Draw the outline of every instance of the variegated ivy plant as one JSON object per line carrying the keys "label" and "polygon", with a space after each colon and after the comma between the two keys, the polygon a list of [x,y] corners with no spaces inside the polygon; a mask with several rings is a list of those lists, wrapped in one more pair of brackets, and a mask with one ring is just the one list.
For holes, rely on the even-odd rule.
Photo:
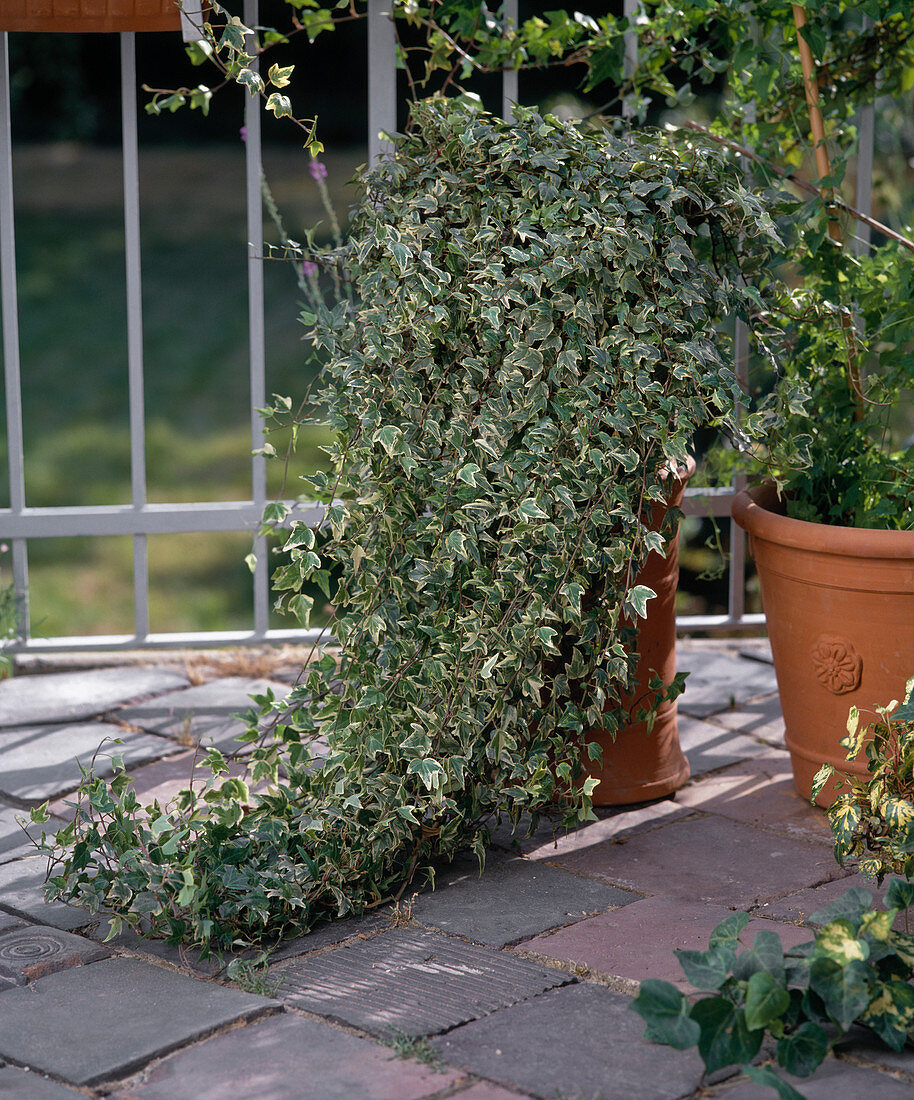
{"label": "variegated ivy plant", "polygon": [[398,141],[394,155],[367,174],[341,262],[352,294],[304,317],[327,356],[321,406],[336,432],[331,472],[309,478],[308,492],[327,505],[321,529],[295,526],[285,545],[290,559],[275,579],[284,601],[307,625],[312,601],[303,588],[316,581],[337,608],[331,627],[342,651],[308,666],[291,698],[267,713],[273,726],[250,755],[248,781],[224,779],[225,761],[214,749],[203,763],[213,774],[205,794],[143,812],[122,773],[110,788],[90,775],[80,792],[75,822],[60,836],[51,892],[178,938],[213,947],[306,929],[320,918],[380,904],[437,861],[472,846],[483,859],[486,823],[561,803],[571,820],[588,818],[592,786],[582,765],[584,730],[599,723],[615,730],[628,716],[623,700],[633,666],[634,627],[653,593],[636,582],[639,566],[665,539],[642,522],[652,503],[664,499],[665,469],[685,459],[695,430],[719,422],[736,432],[735,411],[741,400],[721,320],[736,313],[750,318],[756,300],[739,267],[763,263],[775,232],[767,212],[715,150],[658,136],[591,133],[520,108],[511,124],[458,101],[438,99],[414,106],[410,135]]}
{"label": "variegated ivy plant", "polygon": [[812,797],[814,802],[829,781],[834,781],[839,793],[828,812],[835,843],[835,856],[841,867],[849,859],[857,859],[862,874],[881,883],[886,874],[891,873],[910,879],[914,873],[914,698],[914,680],[908,681],[902,706],[896,700],[876,709],[877,720],[863,724],[857,706],[850,709],[847,727],[848,735],[840,742],[847,750],[848,762],[857,759],[862,752],[866,757],[867,777],[842,772],[831,764],[823,765],[814,778]]}

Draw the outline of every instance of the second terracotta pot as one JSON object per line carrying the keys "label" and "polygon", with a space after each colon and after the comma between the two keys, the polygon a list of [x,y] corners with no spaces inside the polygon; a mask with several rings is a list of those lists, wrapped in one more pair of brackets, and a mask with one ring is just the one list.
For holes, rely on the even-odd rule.
{"label": "second terracotta pot", "polygon": [[[594,806],[621,805],[665,797],[681,787],[690,777],[689,764],[681,749],[678,736],[677,707],[676,701],[661,703],[650,734],[644,721],[631,723],[616,733],[615,739],[604,729],[589,729],[588,739],[600,743],[603,763],[589,762],[589,774],[601,781],[593,793]],[[675,601],[678,578],[678,531],[668,544],[666,558],[655,552],[650,554],[636,582],[652,589],[658,595],[647,603],[647,618],[639,622],[637,679],[633,698],[634,706],[643,705],[650,695],[649,683],[656,673],[665,684],[671,683],[676,673],[676,614]],[[668,507],[654,509],[649,526],[658,531],[669,507],[679,507],[689,478],[696,468],[693,460],[672,480]]]}
{"label": "second terracotta pot", "polygon": [[[840,741],[845,736],[849,707],[856,705],[864,716],[875,707],[903,697],[906,681],[914,672],[914,531],[887,531],[830,526],[791,519],[784,514],[772,484],[737,494],[732,509],[733,518],[747,531],[758,572],[795,783],[800,794],[809,799],[813,777],[823,762],[866,776],[865,761],[848,762]],[[831,785],[816,800],[827,808],[836,796]]]}

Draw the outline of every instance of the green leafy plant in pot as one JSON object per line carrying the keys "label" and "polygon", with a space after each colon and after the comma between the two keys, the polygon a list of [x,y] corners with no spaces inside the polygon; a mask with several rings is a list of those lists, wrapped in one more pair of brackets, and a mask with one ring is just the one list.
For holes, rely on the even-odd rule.
{"label": "green leafy plant in pot", "polygon": [[202,766],[212,774],[205,791],[144,812],[123,773],[110,785],[90,775],[79,793],[74,821],[59,837],[50,891],[178,939],[216,946],[302,930],[325,916],[358,911],[398,895],[409,881],[471,845],[483,859],[486,824],[502,813],[514,821],[560,801],[570,821],[588,818],[595,780],[588,775],[588,730],[599,725],[612,734],[629,720],[637,631],[653,593],[636,579],[650,551],[662,552],[676,515],[659,531],[647,521],[668,503],[670,467],[684,464],[695,430],[718,420],[733,428],[740,395],[718,320],[752,302],[738,264],[764,262],[773,241],[772,221],[717,151],[646,134],[621,140],[522,110],[510,124],[457,100],[418,103],[393,155],[365,174],[347,245],[337,259],[352,293],[305,316],[327,358],[321,404],[336,432],[330,471],[309,478],[308,491],[327,508],[319,531],[296,525],[285,541],[290,560],[275,579],[287,605],[307,624],[313,602],[303,587],[315,582],[333,603],[341,654],[307,666],[291,698],[263,710],[272,732],[252,730],[248,777],[227,777],[223,755],[213,749]]}
{"label": "green leafy plant in pot", "polygon": [[[914,637],[914,452],[903,441],[914,425],[905,419],[905,397],[912,385],[914,241],[855,211],[842,196],[842,182],[857,148],[858,110],[878,96],[904,95],[914,47],[914,25],[908,5],[885,0],[866,5],[867,24],[852,6],[838,0],[812,7],[756,0],[748,5],[710,4],[700,10],[705,32],[732,59],[727,100],[710,136],[740,154],[760,184],[776,181],[792,196],[780,282],[769,283],[760,315],[780,334],[776,373],[790,412],[773,430],[751,468],[774,480],[737,496],[732,514],[747,531],[758,570],[796,785],[807,798],[821,763],[843,764],[840,744],[848,706],[901,695]],[[649,29],[641,32],[644,70],[633,79],[646,89],[675,60],[697,77],[713,77],[712,67],[685,62],[696,37],[696,18],[660,2]],[[853,245],[863,228],[877,230],[882,240],[871,254]],[[818,790],[820,805],[829,805],[832,791]]]}

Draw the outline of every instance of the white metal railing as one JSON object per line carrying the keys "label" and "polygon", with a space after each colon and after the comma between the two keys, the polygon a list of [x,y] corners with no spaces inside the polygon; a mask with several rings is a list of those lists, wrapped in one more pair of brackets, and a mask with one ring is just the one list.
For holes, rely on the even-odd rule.
{"label": "white metal railing", "polygon": [[[257,532],[267,496],[265,459],[256,453],[251,460],[251,498],[241,501],[160,504],[147,501],[146,484],[135,52],[134,34],[121,34],[121,76],[128,340],[129,420],[131,468],[131,504],[107,506],[28,507],[26,503],[15,252],[8,47],[6,32],[0,35],[0,270],[10,497],[10,508],[0,510],[0,540],[11,545],[13,582],[22,612],[22,638],[11,647],[18,652],[216,645],[309,640],[318,632],[269,628],[270,593],[265,538],[256,539],[253,623],[248,631],[152,633],[149,628],[147,541],[148,535],[236,531]],[[132,537],[134,630],[130,635],[44,638],[31,637],[28,614],[28,541],[69,536],[118,536]],[[248,250],[249,359],[252,451],[263,445],[263,427],[257,409],[266,405],[261,176],[261,109],[258,99],[246,97],[246,199]],[[384,154],[381,133],[397,129],[397,83],[394,28],[389,13],[390,0],[368,0],[368,138],[370,158]],[[745,614],[745,535],[731,523],[729,603],[726,615],[682,617],[681,630],[709,630],[760,625],[765,617]],[[687,489],[685,514],[728,517],[733,490]],[[872,165],[873,115],[870,107],[862,120],[865,147],[859,163],[858,207],[868,211]],[[503,109],[506,117],[519,97],[517,72],[506,72],[503,85]],[[315,504],[294,506],[292,517],[316,525],[323,509]],[[737,331],[736,352],[737,370],[746,378],[748,354],[745,331]],[[244,0],[244,20],[249,26],[257,23],[257,0]],[[506,0],[505,19],[517,23],[517,0]],[[638,64],[634,39],[625,53],[627,67]],[[625,0],[626,15],[635,12],[637,0]]]}

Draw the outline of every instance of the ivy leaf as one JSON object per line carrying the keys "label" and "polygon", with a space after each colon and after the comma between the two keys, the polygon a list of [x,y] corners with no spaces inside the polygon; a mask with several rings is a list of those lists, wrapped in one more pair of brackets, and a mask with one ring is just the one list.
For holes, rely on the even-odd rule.
{"label": "ivy leaf", "polygon": [[276,92],[274,92],[269,95],[265,105],[267,110],[271,111],[276,118],[286,117],[293,118],[293,113],[291,103],[288,97]]}
{"label": "ivy leaf", "polygon": [[256,72],[248,68],[244,68],[237,73],[235,77],[236,82],[248,88],[252,94],[256,94],[264,90],[264,83],[260,75]]}
{"label": "ivy leaf", "polygon": [[294,70],[294,66],[281,67],[277,64],[273,64],[268,71],[268,76],[269,80],[275,87],[280,88],[286,87],[290,82],[291,76]]}
{"label": "ivy leaf", "polygon": [[769,972],[759,970],[749,978],[746,992],[745,1011],[746,1025],[749,1030],[764,1029],[784,1014],[790,1005],[790,996],[784,983],[776,980]]}
{"label": "ivy leaf", "polygon": [[636,585],[626,594],[623,604],[623,611],[630,618],[645,618],[647,614],[647,605],[649,600],[656,597],[655,591],[644,585]]}
{"label": "ivy leaf", "polygon": [[821,998],[830,1017],[845,1031],[865,1010],[869,1003],[869,971],[863,961],[855,959],[842,963],[835,958],[822,955],[813,959],[810,965],[810,988]]}
{"label": "ivy leaf", "polygon": [[519,515],[525,520],[545,519],[549,518],[548,514],[544,511],[534,499],[528,498],[519,503],[517,509]]}
{"label": "ivy leaf", "polygon": [[885,900],[887,906],[901,911],[907,910],[914,905],[914,883],[894,878],[890,880]]}
{"label": "ivy leaf", "polygon": [[719,989],[726,979],[733,962],[734,953],[731,947],[722,945],[707,951],[676,949],[674,952],[687,979],[696,989],[712,991]]}
{"label": "ivy leaf", "polygon": [[804,1100],[803,1095],[781,1077],[769,1066],[757,1066],[747,1065],[742,1067],[745,1074],[754,1082],[759,1085],[775,1089],[780,1100]]}
{"label": "ivy leaf", "polygon": [[759,1051],[764,1033],[762,1029],[750,1030],[747,1025],[745,1012],[723,997],[712,997],[697,1002],[691,1007],[690,1016],[701,1028],[698,1048],[709,1074],[728,1066],[750,1061]]}
{"label": "ivy leaf", "polygon": [[442,784],[446,777],[444,770],[439,762],[431,758],[424,758],[412,760],[407,769],[407,774],[414,774],[418,775],[426,788],[430,792],[437,790]]}
{"label": "ivy leaf", "polygon": [[[826,925],[839,918],[855,923],[859,922],[865,912],[872,907],[874,899],[872,892],[860,886],[855,886],[827,905],[815,911],[809,918],[810,923],[822,926]],[[890,900],[887,895],[887,903],[892,907],[897,907],[895,902]],[[912,900],[914,900],[914,887],[912,887]],[[891,885],[888,890],[891,894]]]}
{"label": "ivy leaf", "polygon": [[637,997],[631,1002],[629,1007],[643,1017],[647,1025],[645,1037],[652,1041],[683,1050],[695,1045],[700,1035],[699,1025],[688,1016],[689,1003],[684,994],[669,982],[653,979],[645,979],[641,983]]}
{"label": "ivy leaf", "polygon": [[811,1075],[823,1061],[829,1049],[828,1035],[823,1028],[814,1022],[806,1021],[798,1027],[796,1031],[779,1039],[777,1046],[777,1056],[778,1064],[795,1076],[803,1078]]}
{"label": "ivy leaf", "polygon": [[252,35],[252,31],[243,24],[238,17],[232,17],[223,30],[217,49],[220,50],[226,47],[232,51],[241,54],[245,54],[245,36]]}
{"label": "ivy leaf", "polygon": [[909,1033],[914,1025],[914,988],[907,981],[891,980],[880,984],[880,988],[872,997],[866,1011],[861,1017],[861,1021],[877,1033],[890,1048],[899,1052],[904,1048]]}
{"label": "ivy leaf", "polygon": [[475,463],[468,463],[459,469],[457,473],[457,478],[472,487],[476,487],[477,483],[475,477],[480,471],[480,467]]}
{"label": "ivy leaf", "polygon": [[843,918],[837,918],[821,929],[816,938],[815,955],[825,956],[839,963],[847,963],[857,960],[863,961],[869,957],[869,945],[857,937],[857,931],[851,922]]}
{"label": "ivy leaf", "polygon": [[741,953],[734,964],[734,976],[739,980],[748,980],[758,972],[766,973],[775,980],[780,981],[784,978],[784,958],[781,940],[777,933],[769,929],[764,929],[755,936],[752,948]]}

